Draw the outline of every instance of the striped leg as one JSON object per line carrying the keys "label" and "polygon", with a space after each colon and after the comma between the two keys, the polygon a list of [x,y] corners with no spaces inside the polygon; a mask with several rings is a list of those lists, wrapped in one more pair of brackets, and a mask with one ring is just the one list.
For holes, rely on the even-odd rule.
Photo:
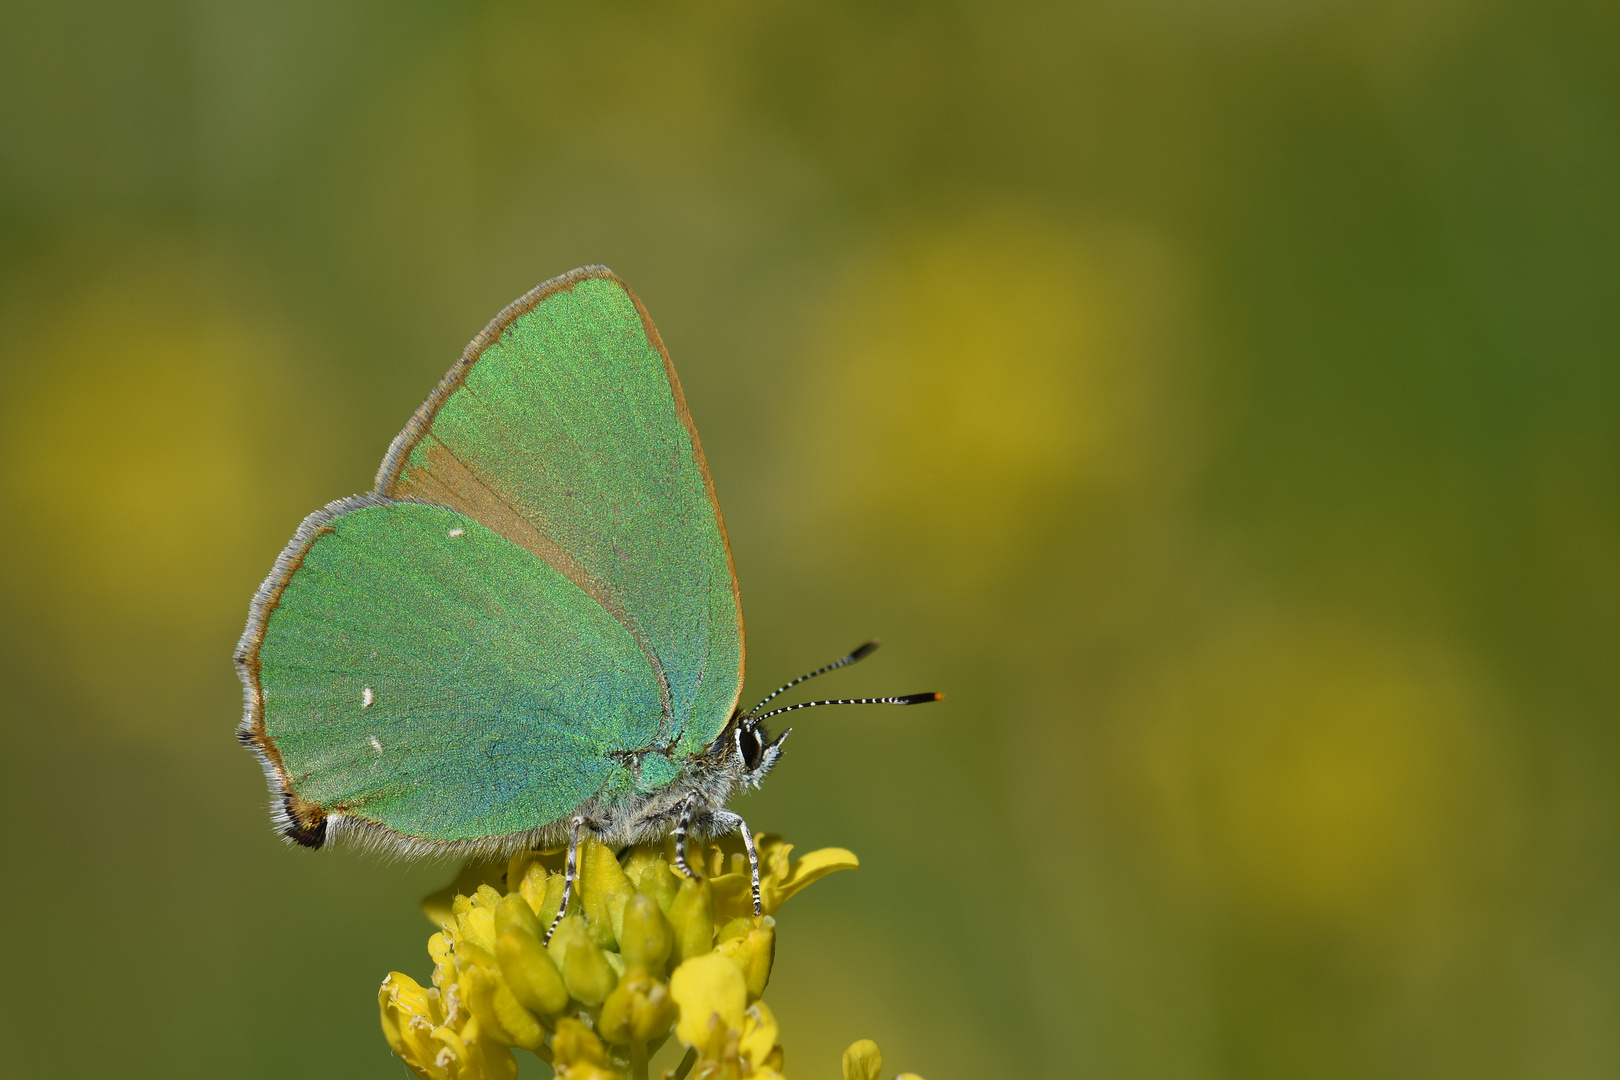
{"label": "striped leg", "polygon": [[688,864],[686,856],[686,841],[691,822],[693,810],[697,799],[697,792],[689,794],[683,804],[681,812],[674,831],[675,845],[675,869],[684,877],[695,878]]}
{"label": "striped leg", "polygon": [[548,944],[567,911],[574,883],[577,879],[579,835],[583,820],[583,815],[575,815],[570,824],[570,834],[565,863],[565,881],[560,905],[542,940],[542,944]]}
{"label": "striped leg", "polygon": [[721,810],[713,812],[712,825],[715,832],[721,834],[737,831],[741,836],[749,859],[751,878],[751,888],[754,914],[758,916],[762,914],[762,902],[759,857],[753,835],[742,816],[728,810]]}
{"label": "striped leg", "polygon": [[750,863],[753,910],[756,917],[762,915],[762,907],[759,858],[753,836],[745,821],[739,815],[738,826]]}

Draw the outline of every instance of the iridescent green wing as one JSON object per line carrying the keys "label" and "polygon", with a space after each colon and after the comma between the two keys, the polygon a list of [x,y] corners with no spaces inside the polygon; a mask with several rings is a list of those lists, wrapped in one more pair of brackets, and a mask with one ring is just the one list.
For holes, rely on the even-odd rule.
{"label": "iridescent green wing", "polygon": [[671,778],[680,758],[711,743],[735,707],[743,661],[742,623],[726,540],[697,438],[662,343],[636,298],[604,268],[588,268],[549,282],[507,309],[473,343],[393,446],[379,474],[377,495],[333,505],[305,522],[256,598],[237,658],[249,701],[241,736],[262,756],[289,837],[318,846],[329,818],[375,827],[395,846],[492,846],[497,839],[552,826],[590,797],[656,787]]}
{"label": "iridescent green wing", "polygon": [[646,657],[660,686],[664,719],[656,743],[690,754],[717,737],[737,702],[744,658],[743,625],[729,548],[703,455],[674,370],[650,317],[632,292],[604,267],[586,267],[544,284],[503,311],[471,345],[393,445],[376,479],[380,495],[424,500],[461,511],[548,563],[593,598],[627,629]]}
{"label": "iridescent green wing", "polygon": [[307,520],[262,589],[238,659],[249,687],[249,708],[242,735],[260,754],[276,795],[278,824],[291,839],[320,847],[332,821],[399,850],[499,846],[482,842],[543,830],[606,788],[631,786],[635,777],[616,752],[647,742],[660,729],[660,692],[651,670],[629,633],[578,587],[535,556],[471,519],[448,508],[365,496],[334,504]]}

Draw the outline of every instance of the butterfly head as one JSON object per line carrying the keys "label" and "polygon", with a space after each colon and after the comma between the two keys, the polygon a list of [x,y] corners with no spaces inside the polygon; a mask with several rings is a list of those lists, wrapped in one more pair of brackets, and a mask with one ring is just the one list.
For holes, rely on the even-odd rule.
{"label": "butterfly head", "polygon": [[755,718],[740,715],[733,726],[729,751],[734,757],[734,767],[740,767],[742,782],[750,786],[757,786],[774,765],[782,752],[782,745],[792,729],[786,729],[772,741],[762,722]]}

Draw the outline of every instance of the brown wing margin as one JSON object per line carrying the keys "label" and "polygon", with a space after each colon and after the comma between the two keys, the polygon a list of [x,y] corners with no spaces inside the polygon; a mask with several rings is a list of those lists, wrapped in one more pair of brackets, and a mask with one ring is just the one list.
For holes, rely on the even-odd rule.
{"label": "brown wing margin", "polygon": [[682,387],[667,349],[648,312],[637,294],[604,267],[600,267],[602,274],[616,282],[625,290],[640,316],[647,339],[658,352],[663,362],[679,419],[689,436],[698,468],[720,532],[737,619],[739,652],[736,689],[727,714],[735,713],[740,699],[746,664],[746,635],[738,580],[728,533],[698,433],[689,411]]}
{"label": "brown wing margin", "polygon": [[233,657],[244,695],[244,715],[236,730],[237,739],[256,756],[264,772],[272,797],[271,813],[275,829],[282,837],[306,847],[321,848],[327,839],[328,810],[295,795],[279,751],[265,730],[260,654],[268,621],[289,582],[301,567],[308,552],[321,535],[331,531],[331,521],[361,507],[386,504],[389,500],[372,495],[360,495],[338,500],[307,516],[278,556],[273,567],[251,600],[248,620]]}
{"label": "brown wing margin", "polygon": [[[545,281],[505,307],[474,337],[428,398],[392,442],[375,478],[376,495],[393,498],[399,477],[417,444],[427,435],[440,408],[464,382],[468,371],[490,345],[496,342],[513,322],[532,311],[539,303],[588,279],[610,280],[627,294],[641,319],[646,337],[661,357],[678,416],[689,437],[708,500],[715,515],[725,553],[739,633],[738,687],[730,710],[734,712],[740,697],[746,658],[746,638],[738,582],[729,538],[698,433],[692,420],[673,362],[641,298],[605,265],[586,265]],[[555,556],[567,554],[535,552],[595,596],[596,591],[580,580],[580,570]],[[659,679],[664,694],[669,693],[660,668]],[[657,666],[657,657],[648,657]]]}

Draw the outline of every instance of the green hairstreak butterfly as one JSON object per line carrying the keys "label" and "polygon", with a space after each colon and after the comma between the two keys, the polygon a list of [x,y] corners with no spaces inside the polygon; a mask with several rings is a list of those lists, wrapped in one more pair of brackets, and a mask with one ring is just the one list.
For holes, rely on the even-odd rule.
{"label": "green hairstreak butterfly", "polygon": [[757,785],[777,761],[789,728],[772,740],[763,721],[784,711],[824,704],[912,704],[939,699],[935,694],[812,702],[761,712],[782,690],[866,656],[872,643],[783,687],[748,711],[738,709],[745,655],[743,620],[728,541],[698,437],[666,349],[640,300],[608,269],[593,265],[547,281],[506,308],[473,341],[391,445],[371,493],[334,501],[305,519],[257,592],[235,658],[246,696],[239,737],[258,756],[269,782],[275,828],[290,841],[316,848],[341,835],[402,854],[496,854],[567,841],[570,886],[582,834],[616,846],[676,835],[678,855],[689,831],[704,838],[739,831],[759,873],[749,828],[725,803],[732,792]]}

